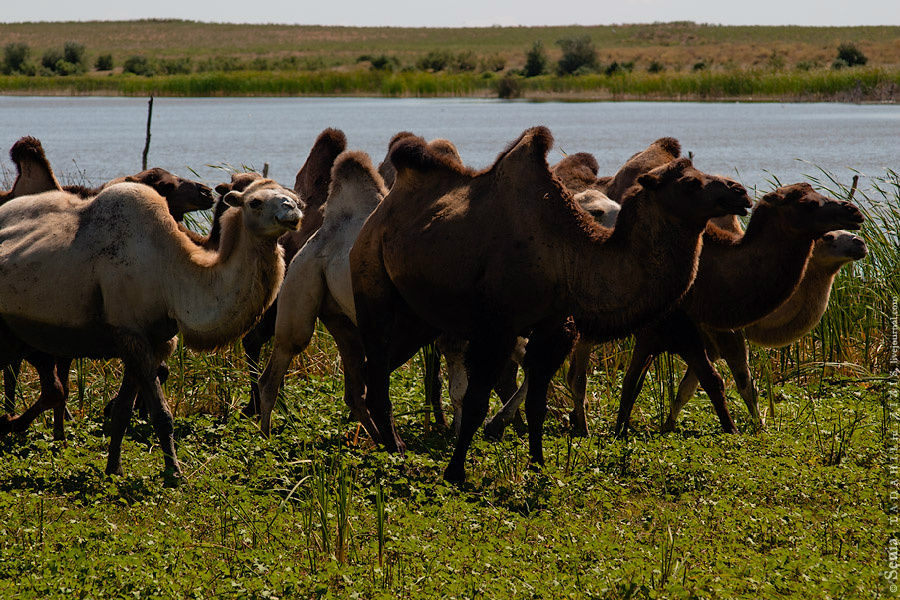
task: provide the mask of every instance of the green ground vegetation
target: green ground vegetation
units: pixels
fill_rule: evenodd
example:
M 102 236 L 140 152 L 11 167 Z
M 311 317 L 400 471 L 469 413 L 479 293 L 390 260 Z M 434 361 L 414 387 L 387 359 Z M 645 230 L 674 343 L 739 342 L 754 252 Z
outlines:
M 729 27 L 686 22 L 605 26 L 458 28 L 385 28 L 223 24 L 162 20 L 122 22 L 32 23 L 0 24 L 5 54 L 0 93 L 163 95 L 285 95 L 492 96 L 516 83 L 507 96 L 607 99 L 771 99 L 897 101 L 900 91 L 900 27 Z M 547 60 L 528 62 L 536 46 Z
M 107 444 L 101 409 L 118 387 L 120 372 L 116 361 L 79 361 L 74 365 L 68 443 L 53 442 L 49 421 L 39 421 L 29 432 L 0 440 L 0 596 L 22 598 L 121 597 L 156 598 L 681 598 L 890 598 L 886 549 L 893 535 L 890 466 L 896 467 L 900 392 L 891 370 L 894 299 L 900 297 L 900 260 L 896 234 L 900 225 L 900 179 L 892 171 L 855 195 L 870 217 L 863 230 L 870 256 L 840 273 L 823 323 L 801 342 L 781 350 L 752 349 L 751 361 L 768 415 L 767 429 L 755 432 L 736 392 L 729 392 L 741 435 L 723 435 L 704 396 L 689 403 L 674 434 L 657 432 L 682 367 L 663 357 L 653 366 L 633 417 L 635 433 L 625 442 L 610 435 L 629 342 L 606 346 L 595 356 L 589 381 L 591 436 L 570 437 L 565 420 L 571 404 L 561 377 L 552 384 L 545 437 L 546 467 L 539 473 L 528 468 L 526 442 L 511 432 L 498 444 L 476 437 L 468 465 L 469 482 L 461 487 L 447 486 L 440 477 L 452 450 L 452 437 L 436 429 L 423 402 L 421 359 L 415 359 L 392 375 L 393 410 L 410 451 L 402 458 L 376 450 L 349 420 L 343 404 L 340 362 L 333 341 L 322 327 L 289 376 L 269 440 L 239 410 L 247 400 L 248 376 L 237 345 L 210 354 L 176 350 L 165 392 L 176 415 L 176 442 L 186 476 L 178 489 L 163 487 L 160 454 L 150 425 L 136 418 L 124 443 L 125 477 L 107 477 L 102 472 Z M 812 180 L 834 196 L 849 197 L 849 190 L 822 172 Z M 20 405 L 35 398 L 40 386 L 27 370 L 20 385 Z

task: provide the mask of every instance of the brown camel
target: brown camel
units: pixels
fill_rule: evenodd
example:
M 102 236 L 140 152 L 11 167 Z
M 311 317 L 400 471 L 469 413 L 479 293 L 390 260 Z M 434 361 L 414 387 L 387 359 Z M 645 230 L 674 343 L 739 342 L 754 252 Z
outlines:
M 707 352 L 711 362 L 723 357 L 729 366 L 740 394 L 748 406 L 758 404 L 757 390 L 749 367 L 748 340 L 766 348 L 777 348 L 793 343 L 811 331 L 818 323 L 827 308 L 833 282 L 841 266 L 866 257 L 867 248 L 863 239 L 846 231 L 832 231 L 817 240 L 805 272 L 797 288 L 787 301 L 772 312 L 742 330 L 732 331 L 703 328 Z M 696 391 L 699 383 L 696 373 L 690 366 L 681 381 L 676 396 L 672 398 L 669 417 L 663 427 L 663 431 L 672 431 L 678 416 L 683 407 Z
M 530 382 L 526 402 L 532 463 L 543 464 L 542 433 L 548 382 L 570 349 L 573 334 L 569 315 L 575 315 L 580 330 L 601 338 L 624 335 L 671 307 L 693 282 L 704 227 L 710 217 L 746 212 L 750 200 L 694 169 L 689 160 L 680 160 L 641 177 L 630 202 L 623 207 L 615 231 L 597 226 L 551 173 L 545 158 L 553 140 L 546 127 L 527 129 L 486 171 L 475 172 L 430 151 L 422 138 L 408 137 L 395 144 L 390 157 L 398 175 L 390 193 L 366 221 L 350 255 L 355 304 L 366 355 L 366 405 L 387 450 L 402 451 L 405 447 L 394 426 L 388 389 L 390 372 L 442 332 L 468 341 L 466 356 L 468 384 L 463 403 L 462 425 L 456 449 L 444 475 L 449 480 L 464 480 L 464 459 L 473 436 L 486 414 L 489 391 L 520 335 L 529 337 L 524 366 Z
M 724 431 L 736 432 L 725 401 L 724 383 L 707 356 L 700 327 L 729 330 L 740 329 L 766 316 L 787 300 L 795 291 L 803 276 L 816 239 L 835 229 L 859 229 L 864 217 L 852 203 L 828 198 L 814 191 L 809 184 L 799 183 L 779 188 L 764 196 L 755 208 L 746 232 L 742 236 L 710 224 L 706 229 L 697 277 L 678 307 L 662 319 L 636 332 L 634 350 L 624 380 L 616 426 L 617 436 L 626 436 L 629 417 L 647 370 L 654 357 L 663 351 L 676 352 L 692 367 L 714 406 Z M 761 423 L 757 405 L 748 402 L 748 409 L 756 422 Z
M 55 356 L 122 358 L 125 365 L 123 389 L 112 419 L 107 473 L 121 473 L 121 442 L 139 390 L 149 402 L 151 417 L 165 460 L 165 476 L 174 478 L 180 474 L 172 434 L 172 418 L 157 378 L 157 367 L 171 350 L 171 339 L 180 331 L 187 346 L 204 349 L 218 346 L 244 333 L 273 301 L 284 274 L 284 261 L 276 240 L 284 231 L 298 228 L 301 216 L 297 196 L 270 180 L 258 180 L 242 192 L 229 191 L 224 200 L 238 210 L 225 215 L 218 251 L 200 249 L 176 227 L 163 198 L 147 186 L 131 183 L 116 184 L 89 201 L 66 192 L 54 191 L 14 199 L 0 208 L 0 331 L 3 352 L 21 352 L 23 347 Z M 22 430 L 37 416 L 34 412 L 3 421 L 0 433 Z M 63 396 L 59 382 L 50 380 L 46 401 L 35 412 L 60 404 Z
M 605 193 L 605 189 L 612 178 L 608 177 L 602 179 L 598 178 L 599 166 L 594 156 L 586 152 L 579 152 L 565 157 L 559 162 L 550 168 L 553 173 L 571 193 L 583 192 L 587 190 L 597 190 Z
M 296 254 L 323 223 L 323 205 L 326 200 L 331 179 L 331 170 L 336 158 L 346 149 L 346 138 L 344 133 L 337 129 L 327 128 L 319 134 L 304 164 L 298 172 L 295 180 L 294 191 L 304 202 L 306 206 L 303 222 L 299 230 L 287 233 L 278 241 L 284 249 L 285 261 L 288 265 Z M 278 305 L 276 301 L 265 314 L 258 324 L 243 337 L 242 342 L 250 373 L 251 385 L 250 399 L 243 412 L 248 416 L 258 415 L 260 406 L 258 379 L 260 375 L 260 358 L 262 346 L 274 336 Z
M 680 144 L 675 138 L 665 137 L 656 140 L 643 150 L 633 154 L 613 176 L 597 178 L 598 166 L 595 158 L 590 153 L 578 153 L 569 155 L 551 168 L 571 192 L 582 192 L 576 196 L 582 206 L 602 225 L 612 228 L 618 214 L 618 204 L 626 190 L 636 183 L 639 176 L 678 158 L 681 152 Z M 567 373 L 567 382 L 574 401 L 574 408 L 570 415 L 571 431 L 577 435 L 588 435 L 586 415 L 586 394 L 587 372 L 590 356 L 597 342 L 579 335 L 573 348 Z M 502 409 L 485 424 L 485 435 L 494 438 L 500 438 L 503 431 L 519 413 L 518 407 L 524 399 L 525 390 L 521 389 L 513 396 L 509 396 Z M 722 221 L 737 219 L 735 215 L 727 215 L 717 220 Z M 594 197 L 597 201 L 591 201 L 589 194 L 602 194 Z

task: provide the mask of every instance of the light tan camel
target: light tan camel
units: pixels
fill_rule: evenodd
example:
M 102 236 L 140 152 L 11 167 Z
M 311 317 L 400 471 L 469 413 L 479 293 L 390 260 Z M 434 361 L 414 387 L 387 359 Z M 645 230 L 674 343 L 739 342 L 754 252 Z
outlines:
M 799 286 L 786 302 L 764 317 L 742 330 L 727 331 L 703 328 L 707 352 L 711 361 L 724 357 L 735 380 L 738 391 L 747 405 L 758 405 L 758 394 L 749 366 L 747 340 L 767 348 L 776 348 L 791 344 L 810 332 L 820 321 L 828 305 L 831 290 L 835 277 L 842 266 L 865 257 L 868 250 L 862 237 L 840 230 L 828 233 L 816 241 L 812 254 Z M 680 411 L 698 389 L 699 381 L 695 370 L 689 367 L 681 381 L 676 395 L 672 399 L 669 416 L 663 427 L 664 432 L 673 430 Z
M 679 160 L 641 177 L 631 202 L 623 207 L 615 231 L 597 226 L 552 174 L 545 160 L 553 139 L 546 127 L 531 128 L 505 150 L 490 169 L 476 173 L 432 152 L 421 138 L 408 137 L 395 144 L 390 156 L 398 175 L 390 193 L 366 221 L 349 256 L 358 323 L 366 352 L 366 405 L 387 450 L 402 451 L 405 447 L 394 426 L 388 389 L 390 372 L 442 332 L 469 341 L 465 361 L 468 379 L 460 435 L 445 477 L 450 480 L 463 480 L 465 456 L 475 431 L 485 418 L 489 391 L 520 335 L 529 337 L 524 365 L 530 381 L 526 398 L 531 460 L 543 464 L 541 433 L 549 381 L 571 347 L 573 332 L 570 315 L 574 315 L 580 331 L 599 337 L 623 336 L 674 304 L 693 282 L 704 227 L 710 217 L 747 212 L 749 199 L 694 169 L 689 160 Z
M 271 414 L 286 372 L 294 356 L 307 347 L 313 335 L 317 319 L 321 319 L 336 341 L 342 359 L 345 383 L 344 400 L 354 417 L 362 424 L 373 439 L 378 440 L 378 433 L 371 421 L 363 401 L 364 387 L 362 373 L 364 355 L 356 324 L 356 315 L 350 277 L 349 252 L 363 223 L 388 192 L 366 153 L 353 151 L 341 154 L 334 164 L 322 225 L 291 261 L 278 297 L 279 308 L 276 319 L 273 350 L 260 380 L 260 425 L 265 436 L 270 432 Z
M 304 164 L 299 170 L 295 178 L 294 191 L 304 202 L 306 206 L 303 222 L 299 230 L 283 235 L 279 242 L 284 249 L 286 264 L 289 264 L 300 249 L 321 226 L 323 221 L 323 206 L 326 200 L 330 184 L 332 168 L 336 159 L 346 149 L 346 136 L 341 130 L 326 127 L 317 137 Z M 260 359 L 262 348 L 274 335 L 278 304 L 277 300 L 257 324 L 241 339 L 251 378 L 250 398 L 243 411 L 246 416 L 256 416 L 260 410 L 258 381 L 260 374 Z
M 121 473 L 121 442 L 132 412 L 134 396 L 139 390 L 150 403 L 150 413 L 165 460 L 165 475 L 170 478 L 180 475 L 172 434 L 172 418 L 157 379 L 157 367 L 171 350 L 170 339 L 180 331 L 187 346 L 204 349 L 216 347 L 243 334 L 273 301 L 285 269 L 277 238 L 285 231 L 297 228 L 302 215 L 294 194 L 270 180 L 259 180 L 242 192 L 229 192 L 224 200 L 240 210 L 224 214 L 222 239 L 217 252 L 198 248 L 177 226 L 162 197 L 147 186 L 127 182 L 112 186 L 90 201 L 59 191 L 17 198 L 0 207 L 0 316 L 4 351 L 19 351 L 22 346 L 54 356 L 119 357 L 125 364 L 123 389 L 112 420 L 107 473 Z M 3 424 L 3 432 L 17 428 L 17 419 Z

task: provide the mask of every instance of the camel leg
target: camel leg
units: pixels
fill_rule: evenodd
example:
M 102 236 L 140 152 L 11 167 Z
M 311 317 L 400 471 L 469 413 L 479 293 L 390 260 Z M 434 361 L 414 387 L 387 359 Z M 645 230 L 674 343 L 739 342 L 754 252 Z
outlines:
M 573 398 L 573 410 L 570 414 L 570 422 L 573 435 L 587 436 L 589 433 L 586 418 L 587 401 L 586 390 L 587 372 L 589 368 L 591 352 L 594 346 L 583 339 L 579 339 L 576 343 L 570 358 L 570 364 L 566 380 Z
M 260 414 L 261 406 L 259 381 L 260 375 L 260 359 L 262 347 L 275 333 L 277 314 L 277 301 L 264 314 L 260 322 L 243 337 L 242 342 L 250 376 L 251 385 L 250 398 L 243 411 L 246 416 L 255 416 Z
M 699 380 L 695 371 L 689 365 L 679 385 L 676 395 L 672 400 L 670 404 L 670 412 L 662 428 L 662 432 L 669 432 L 674 431 L 678 416 L 683 408 L 696 392 L 699 385 Z
M 437 348 L 436 344 L 430 344 L 423 348 L 424 356 L 424 388 L 427 406 L 431 406 L 436 426 L 442 429 L 447 429 L 447 423 L 442 404 L 441 397 L 442 386 L 440 353 Z
M 463 398 L 468 387 L 468 378 L 465 366 L 465 352 L 467 345 L 466 341 L 446 335 L 438 337 L 435 344 L 438 350 L 444 357 L 447 366 L 448 392 L 454 411 L 452 427 L 454 436 L 458 438 L 461 426 Z
M 29 355 L 28 359 L 36 368 L 40 379 L 41 391 L 38 400 L 30 406 L 20 415 L 0 421 L 0 435 L 10 432 L 23 432 L 45 411 L 52 408 L 56 412 L 57 407 L 64 407 L 65 397 L 62 385 L 58 377 L 53 357 L 44 353 L 36 352 Z M 54 439 L 62 441 L 64 437 L 64 432 L 61 426 L 61 419 L 58 424 L 54 422 Z
M 525 404 L 529 435 L 529 450 L 532 465 L 536 466 L 544 463 L 542 444 L 542 429 L 547 410 L 547 392 L 552 377 L 560 367 L 571 350 L 576 336 L 575 330 L 571 320 L 537 328 L 532 332 L 527 345 L 523 363 L 527 385 Z
M 138 392 L 143 394 L 148 402 L 149 414 L 164 458 L 165 468 L 163 473 L 168 483 L 180 476 L 181 472 L 175 451 L 173 435 L 174 429 L 173 417 L 163 394 L 157 375 L 157 370 L 160 364 L 172 350 L 168 340 L 162 344 L 154 346 L 141 335 L 129 332 L 121 332 L 119 343 L 125 365 L 126 377 L 130 371 L 136 381 Z M 120 473 L 121 441 L 130 419 L 133 408 L 133 400 L 129 393 L 116 403 L 115 414 L 113 419 L 107 473 Z
M 487 413 L 491 389 L 496 381 L 514 343 L 514 337 L 505 337 L 501 336 L 483 340 L 470 341 L 465 351 L 465 362 L 468 382 L 462 401 L 461 425 L 454 453 L 444 473 L 446 481 L 459 482 L 465 481 L 465 459 L 475 433 L 482 424 Z
M 113 475 L 124 475 L 121 463 L 121 446 L 124 435 L 131 418 L 137 391 L 137 384 L 131 371 L 126 364 L 124 371 L 122 384 L 111 407 L 109 432 L 110 438 L 106 470 L 106 474 Z
M 21 367 L 21 359 L 17 359 L 7 364 L 3 368 L 4 390 L 4 409 L 6 413 L 13 414 L 16 406 L 15 397 L 18 379 Z
M 529 387 L 529 371 L 525 369 L 525 376 L 523 382 L 502 406 L 501 410 L 485 423 L 484 428 L 484 434 L 486 438 L 497 440 L 501 439 L 505 428 L 511 423 L 513 423 L 520 414 L 519 408 L 526 399 Z
M 626 438 L 630 424 L 630 416 L 636 399 L 642 388 L 647 371 L 657 352 L 655 341 L 645 330 L 635 334 L 635 344 L 630 361 L 625 374 L 622 387 L 615 430 L 616 438 Z
M 727 433 L 735 433 L 737 430 L 728 410 L 724 391 L 724 382 L 714 367 L 707 353 L 702 337 L 694 324 L 687 319 L 679 319 L 677 328 L 672 332 L 679 341 L 677 352 L 695 372 L 700 384 L 706 392 L 712 403 L 719 419 L 723 430 Z
M 259 414 L 261 428 L 264 435 L 270 435 L 271 413 L 274 407 L 286 373 L 294 356 L 303 351 L 309 344 L 315 332 L 315 327 L 325 296 L 325 284 L 318 265 L 310 263 L 301 265 L 306 271 L 297 280 L 308 284 L 301 287 L 293 286 L 282 288 L 280 296 L 284 308 L 276 314 L 274 328 L 275 339 L 273 351 L 257 386 L 258 399 L 254 399 L 251 392 L 250 402 L 245 409 L 245 414 Z M 252 342 L 244 347 L 249 361 L 256 342 L 262 338 L 255 333 L 244 337 Z
M 752 420 L 757 428 L 765 427 L 764 419 L 759 410 L 757 389 L 749 365 L 749 354 L 746 340 L 742 331 L 736 332 L 723 332 L 717 335 L 718 346 L 732 373 L 738 390 L 747 407 Z
M 381 442 L 378 431 L 366 407 L 364 399 L 365 385 L 363 374 L 365 355 L 359 331 L 350 319 L 343 314 L 335 315 L 330 314 L 321 316 L 322 321 L 335 340 L 342 362 L 344 377 L 344 401 L 354 418 L 359 421 L 372 439 L 377 443 Z

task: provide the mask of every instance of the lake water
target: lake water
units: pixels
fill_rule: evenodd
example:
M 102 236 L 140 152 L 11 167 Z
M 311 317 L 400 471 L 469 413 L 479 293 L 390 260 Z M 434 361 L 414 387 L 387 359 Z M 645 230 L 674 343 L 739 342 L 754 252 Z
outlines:
M 338 127 L 347 134 L 349 148 L 367 151 L 376 165 L 383 158 L 389 138 L 398 131 L 408 130 L 427 138 L 444 137 L 454 141 L 468 166 L 486 167 L 505 146 L 529 126 L 547 125 L 557 141 L 548 159 L 554 163 L 566 153 L 585 151 L 595 154 L 602 174 L 612 174 L 629 156 L 660 136 L 675 136 L 685 150 L 693 152 L 696 165 L 704 171 L 731 175 L 748 187 L 770 190 L 775 177 L 784 184 L 820 175 L 819 166 L 848 184 L 856 170 L 865 176 L 883 176 L 888 169 L 900 170 L 900 107 L 891 105 L 740 103 L 579 103 L 507 101 L 484 99 L 256 98 L 155 99 L 154 103 L 149 164 L 213 184 L 230 179 L 221 167 L 270 167 L 269 175 L 290 187 L 318 132 L 327 127 Z M 3 169 L 12 169 L 5 149 L 23 135 L 38 136 L 63 183 L 97 183 L 140 170 L 147 115 L 147 99 L 87 97 L 0 97 L 0 149 Z

